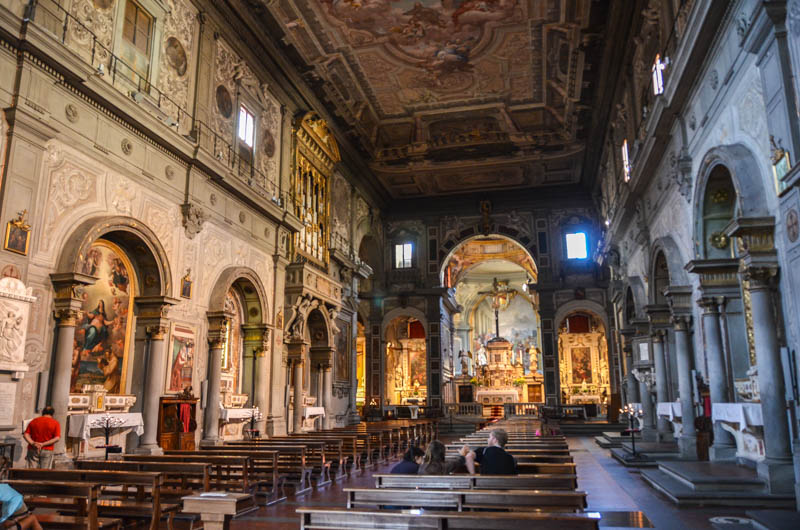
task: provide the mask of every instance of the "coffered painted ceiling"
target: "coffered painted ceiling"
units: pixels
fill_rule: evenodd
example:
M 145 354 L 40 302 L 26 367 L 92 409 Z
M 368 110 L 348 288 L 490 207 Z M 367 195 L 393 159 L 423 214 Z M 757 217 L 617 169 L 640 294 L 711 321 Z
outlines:
M 259 17 L 271 17 L 267 26 L 281 28 L 289 56 L 364 153 L 369 165 L 391 195 L 397 198 L 570 184 L 580 179 L 594 102 L 594 87 L 605 45 L 604 31 L 609 2 L 585 0 L 262 0 Z

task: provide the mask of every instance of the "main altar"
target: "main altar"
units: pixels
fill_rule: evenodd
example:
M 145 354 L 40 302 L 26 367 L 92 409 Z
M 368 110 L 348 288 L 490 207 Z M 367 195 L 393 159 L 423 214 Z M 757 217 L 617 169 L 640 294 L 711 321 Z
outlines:
M 543 402 L 543 376 L 538 370 L 534 360 L 536 356 L 531 356 L 532 365 L 526 375 L 522 357 L 514 354 L 512 343 L 500 336 L 499 313 L 509 303 L 511 290 L 507 286 L 507 282 L 498 282 L 495 278 L 492 291 L 485 293 L 491 296 L 495 317 L 495 336 L 477 351 L 473 359 L 462 357 L 461 361 L 462 367 L 461 374 L 454 379 L 458 390 L 457 398 L 460 403 L 476 402 L 484 405 L 484 415 L 497 415 L 498 408 L 507 403 L 536 402 Z

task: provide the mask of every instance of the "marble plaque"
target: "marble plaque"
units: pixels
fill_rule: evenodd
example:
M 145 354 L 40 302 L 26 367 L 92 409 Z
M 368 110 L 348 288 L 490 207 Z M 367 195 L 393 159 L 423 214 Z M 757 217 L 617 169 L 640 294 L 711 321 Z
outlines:
M 640 361 L 645 362 L 650 360 L 649 349 L 649 344 L 645 342 L 639 342 L 639 351 Z
M 0 383 L 0 401 L 3 405 L 0 409 L 0 427 L 14 426 L 14 418 L 16 395 L 16 383 L 10 382 Z

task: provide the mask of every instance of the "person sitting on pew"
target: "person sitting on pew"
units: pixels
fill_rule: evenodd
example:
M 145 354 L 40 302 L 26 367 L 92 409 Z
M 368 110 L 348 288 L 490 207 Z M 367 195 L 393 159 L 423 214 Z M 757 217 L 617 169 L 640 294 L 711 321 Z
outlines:
M 453 473 L 465 465 L 465 456 L 470 449 L 466 446 L 461 449 L 460 454 L 456 459 L 445 460 L 446 448 L 444 444 L 437 440 L 432 440 L 428 446 L 422 463 L 419 467 L 417 474 L 422 475 L 445 475 Z
M 465 458 L 466 467 L 470 474 L 475 474 L 475 462 L 480 463 L 480 475 L 514 475 L 518 474 L 516 462 L 513 456 L 506 452 L 504 448 L 508 440 L 508 435 L 504 429 L 495 429 L 491 431 L 488 440 L 488 446 L 484 448 L 479 448 L 474 451 L 467 452 Z M 467 446 L 462 447 L 462 455 L 465 448 L 468 450 Z
M 390 472 L 392 474 L 417 474 L 420 466 L 423 462 L 425 454 L 426 453 L 416 446 L 410 446 L 403 456 L 403 460 L 393 467 Z
M 0 484 L 0 502 L 2 505 L 2 513 L 0 513 L 0 525 L 4 528 L 13 528 L 19 530 L 43 530 L 35 515 L 30 512 L 24 502 L 23 496 L 18 492 L 6 484 Z

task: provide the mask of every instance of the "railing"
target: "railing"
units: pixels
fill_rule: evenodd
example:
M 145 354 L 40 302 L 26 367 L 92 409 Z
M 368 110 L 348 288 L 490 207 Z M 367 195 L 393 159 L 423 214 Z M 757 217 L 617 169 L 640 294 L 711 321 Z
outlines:
M 539 408 L 544 403 L 504 403 L 504 417 L 517 416 L 532 416 L 539 417 Z
M 193 114 L 155 86 L 149 79 L 141 75 L 130 65 L 114 53 L 90 28 L 61 6 L 59 0 L 30 0 L 26 9 L 26 20 L 47 31 L 66 48 L 95 70 L 95 76 L 104 78 L 115 88 L 141 105 L 147 104 L 157 110 L 157 116 L 168 126 L 189 134 L 184 135 L 187 140 L 196 142 L 199 147 L 209 153 L 258 196 L 285 210 L 295 203 L 292 193 L 281 192 L 277 184 L 246 159 L 239 155 L 232 139 L 226 139 L 204 123 L 194 119 Z
M 169 125 L 179 127 L 188 120 L 190 125 L 193 121 L 193 116 L 183 107 L 155 86 L 125 61 L 113 53 L 112 49 L 102 43 L 95 33 L 87 26 L 54 0 L 30 0 L 26 12 L 26 19 L 51 33 L 61 44 L 70 49 L 86 63 L 95 69 L 98 77 L 109 76 L 110 84 L 139 103 L 142 98 L 149 98 L 154 106 L 164 114 L 163 120 Z
M 448 416 L 483 416 L 483 403 L 471 402 L 467 403 L 445 403 L 445 414 Z

